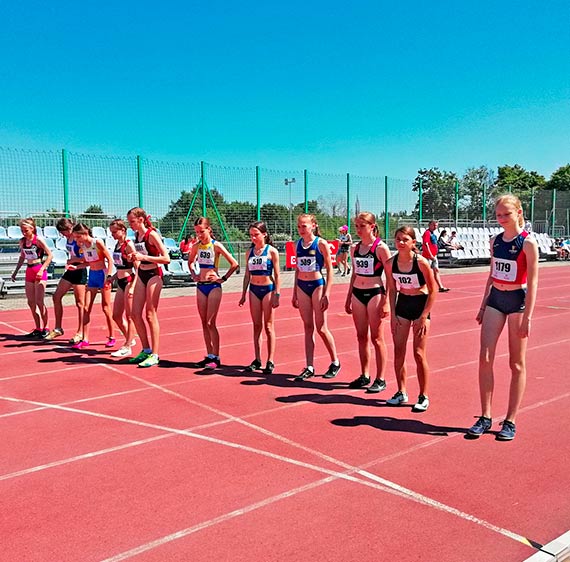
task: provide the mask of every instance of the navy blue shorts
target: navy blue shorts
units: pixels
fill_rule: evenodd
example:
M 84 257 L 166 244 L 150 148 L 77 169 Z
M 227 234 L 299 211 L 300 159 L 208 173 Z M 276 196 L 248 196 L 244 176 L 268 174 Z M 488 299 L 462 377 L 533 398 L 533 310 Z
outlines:
M 266 295 L 274 291 L 274 285 L 275 284 L 271 283 L 267 285 L 254 285 L 250 283 L 249 288 L 250 292 L 256 296 L 259 300 L 263 300 Z
M 486 305 L 497 310 L 506 315 L 516 313 L 522 313 L 526 307 L 526 290 L 521 288 L 520 289 L 503 291 L 492 287 L 488 298 L 487 299 Z
M 310 297 L 318 287 L 326 285 L 325 284 L 324 278 L 320 278 L 315 280 L 307 281 L 298 279 L 297 282 L 298 287 L 307 295 Z
M 221 291 L 221 283 L 215 282 L 198 282 L 197 285 L 197 289 L 203 294 L 207 297 L 212 290 L 217 289 L 219 288 Z

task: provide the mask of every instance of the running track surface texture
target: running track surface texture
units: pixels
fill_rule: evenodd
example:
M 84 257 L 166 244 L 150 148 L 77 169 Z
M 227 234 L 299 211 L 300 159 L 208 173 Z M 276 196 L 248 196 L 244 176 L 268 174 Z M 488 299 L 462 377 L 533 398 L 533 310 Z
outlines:
M 568 462 L 570 423 L 568 361 L 570 346 L 570 269 L 543 268 L 528 353 L 528 383 L 514 442 L 497 442 L 491 433 L 477 440 L 465 440 L 465 430 L 479 413 L 477 374 L 479 328 L 474 320 L 486 275 L 475 272 L 446 278 L 453 291 L 439 296 L 434 309 L 429 347 L 432 381 L 430 410 L 422 414 L 412 413 L 410 405 L 393 408 L 384 403 L 395 391 L 389 330 L 385 331 L 389 349 L 388 390 L 376 395 L 346 388 L 359 373 L 356 339 L 351 318 L 342 310 L 347 286 L 333 287 L 329 323 L 339 348 L 342 370 L 335 380 L 316 377 L 300 384 L 292 381 L 305 365 L 300 315 L 290 305 L 290 290 L 284 292 L 276 317 L 277 346 L 275 374 L 244 373 L 241 368 L 252 360 L 251 325 L 248 307 L 238 308 L 238 293 L 224 295 L 219 318 L 223 368 L 208 375 L 190 366 L 203 357 L 203 341 L 193 296 L 162 300 L 159 312 L 162 335 L 160 366 L 145 370 L 111 358 L 103 345 L 105 338 L 101 314 L 97 311 L 92 327 L 94 345 L 83 352 L 73 352 L 62 343 L 29 342 L 21 336 L 31 328 L 27 309 L 0 313 L 2 364 L 0 379 L 0 495 L 2 499 L 1 560 L 12 561 L 308 561 L 522 561 L 568 529 L 570 518 Z M 495 430 L 505 414 L 509 381 L 507 340 L 504 333 L 496 357 Z M 411 349 L 408 354 L 410 401 L 418 394 Z M 318 339 L 316 372 L 324 373 L 330 360 Z M 72 333 L 76 309 L 67 307 L 63 326 Z

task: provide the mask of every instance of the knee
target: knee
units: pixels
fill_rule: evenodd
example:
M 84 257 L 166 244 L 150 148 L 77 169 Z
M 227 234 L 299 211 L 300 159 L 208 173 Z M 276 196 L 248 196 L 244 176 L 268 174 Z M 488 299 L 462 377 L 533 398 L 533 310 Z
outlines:
M 269 336 L 273 334 L 274 329 L 273 322 L 267 322 L 264 327 L 266 335 Z
M 426 357 L 425 350 L 416 349 L 415 351 L 414 349 L 414 360 L 418 363 L 422 363 L 425 361 Z
M 254 330 L 256 333 L 261 332 L 262 328 L 263 327 L 261 322 L 254 322 L 253 325 Z
M 156 319 L 156 312 L 153 310 L 148 310 L 147 308 L 146 315 L 146 319 L 149 324 L 153 323 Z
M 321 324 L 317 326 L 316 329 L 317 332 L 320 337 L 324 337 L 328 334 L 328 330 L 327 329 L 324 325 Z
M 358 333 L 357 334 L 357 340 L 359 344 L 367 345 L 369 340 L 367 332 L 360 332 Z
M 509 366 L 513 376 L 521 376 L 525 371 L 525 365 L 523 361 L 517 360 L 509 360 Z

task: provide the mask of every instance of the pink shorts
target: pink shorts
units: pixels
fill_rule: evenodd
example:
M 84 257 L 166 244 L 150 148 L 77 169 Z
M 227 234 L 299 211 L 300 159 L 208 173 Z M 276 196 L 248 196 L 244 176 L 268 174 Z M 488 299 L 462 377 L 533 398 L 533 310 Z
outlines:
M 32 283 L 38 281 L 37 276 L 38 272 L 43 264 L 39 263 L 37 264 L 28 265 L 25 274 L 25 281 Z M 40 281 L 47 281 L 48 276 L 47 275 L 47 270 L 44 270 Z

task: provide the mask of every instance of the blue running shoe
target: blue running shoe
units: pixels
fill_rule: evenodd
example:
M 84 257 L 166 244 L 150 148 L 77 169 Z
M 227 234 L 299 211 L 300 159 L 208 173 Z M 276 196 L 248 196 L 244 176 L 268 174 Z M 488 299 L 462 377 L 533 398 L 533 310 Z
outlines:
M 501 424 L 502 428 L 497 435 L 495 439 L 502 441 L 509 441 L 514 439 L 516 431 L 516 427 L 514 423 L 508 420 L 504 420 Z
M 480 416 L 477 421 L 472 427 L 468 429 L 467 434 L 473 437 L 479 437 L 483 434 L 489 431 L 492 425 L 492 420 L 484 416 Z

